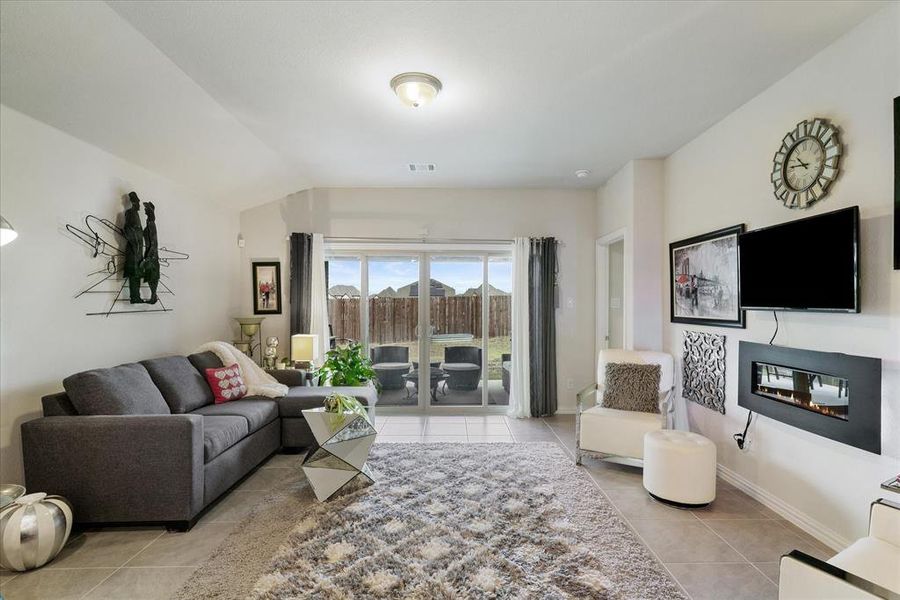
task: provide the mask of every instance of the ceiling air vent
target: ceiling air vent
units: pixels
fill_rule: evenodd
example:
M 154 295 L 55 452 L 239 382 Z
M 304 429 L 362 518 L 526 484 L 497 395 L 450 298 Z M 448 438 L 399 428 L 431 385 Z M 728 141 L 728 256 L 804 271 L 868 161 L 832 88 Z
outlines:
M 410 172 L 434 172 L 436 169 L 436 165 L 433 163 L 409 163 L 408 168 Z

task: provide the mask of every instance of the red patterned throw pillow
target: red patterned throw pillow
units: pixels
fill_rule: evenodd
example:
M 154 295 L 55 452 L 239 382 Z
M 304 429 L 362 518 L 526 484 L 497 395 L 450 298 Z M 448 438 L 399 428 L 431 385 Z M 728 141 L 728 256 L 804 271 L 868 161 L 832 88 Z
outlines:
M 247 392 L 247 388 L 243 380 L 241 369 L 236 363 L 232 365 L 218 368 L 207 368 L 204 373 L 214 395 L 215 404 L 219 404 L 244 397 Z

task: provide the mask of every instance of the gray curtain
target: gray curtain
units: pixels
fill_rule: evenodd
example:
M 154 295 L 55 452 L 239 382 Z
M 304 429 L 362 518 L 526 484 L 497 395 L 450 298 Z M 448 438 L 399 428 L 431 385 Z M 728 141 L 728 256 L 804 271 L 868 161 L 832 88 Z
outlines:
M 548 416 L 554 414 L 557 408 L 557 389 L 555 311 L 557 304 L 557 243 L 554 237 L 531 238 L 529 265 L 529 287 L 530 371 L 531 417 Z
M 290 241 L 290 334 L 309 333 L 310 323 L 312 244 L 312 234 L 303 233 L 292 233 Z

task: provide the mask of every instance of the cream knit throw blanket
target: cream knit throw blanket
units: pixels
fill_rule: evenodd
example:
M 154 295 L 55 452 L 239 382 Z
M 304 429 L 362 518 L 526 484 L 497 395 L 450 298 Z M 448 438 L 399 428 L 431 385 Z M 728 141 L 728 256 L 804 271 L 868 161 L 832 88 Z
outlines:
M 216 341 L 204 344 L 195 351 L 195 353 L 212 352 L 220 359 L 224 366 L 236 364 L 240 367 L 245 384 L 248 388 L 247 396 L 255 395 L 275 398 L 287 395 L 288 387 L 280 383 L 267 373 L 245 354 L 237 349 L 233 345 L 220 341 Z

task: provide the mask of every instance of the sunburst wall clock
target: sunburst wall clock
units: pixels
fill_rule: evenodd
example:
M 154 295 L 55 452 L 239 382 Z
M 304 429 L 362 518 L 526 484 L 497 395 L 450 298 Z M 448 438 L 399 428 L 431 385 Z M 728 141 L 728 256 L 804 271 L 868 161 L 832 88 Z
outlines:
M 829 193 L 829 188 L 838 175 L 842 148 L 837 127 L 824 118 L 816 118 L 811 121 L 805 120 L 798 123 L 794 129 L 785 136 L 773 160 L 772 180 L 775 196 L 791 209 L 803 209 L 811 206 Z

